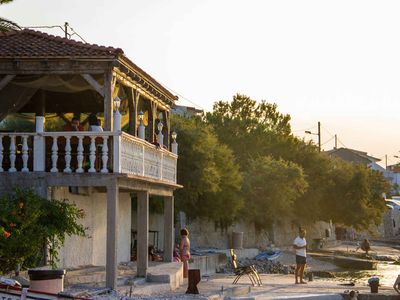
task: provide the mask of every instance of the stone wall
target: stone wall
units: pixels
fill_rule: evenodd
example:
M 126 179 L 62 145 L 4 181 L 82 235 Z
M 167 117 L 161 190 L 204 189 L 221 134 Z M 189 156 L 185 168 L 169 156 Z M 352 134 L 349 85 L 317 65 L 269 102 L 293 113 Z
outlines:
M 280 247 L 287 246 L 291 246 L 294 239 L 298 233 L 298 227 L 289 222 L 283 222 L 277 225 L 269 232 L 257 232 L 253 224 L 249 224 L 242 222 L 236 223 L 224 230 L 220 228 L 215 227 L 214 223 L 207 220 L 199 219 L 195 219 L 182 224 L 176 223 L 176 241 L 179 242 L 179 229 L 186 226 L 190 232 L 191 248 L 210 248 L 227 249 L 232 247 L 232 237 L 234 232 L 243 232 L 243 248 L 266 248 L 273 245 Z M 323 238 L 328 241 L 332 242 L 336 240 L 334 227 L 332 224 L 324 222 L 317 222 L 311 226 L 306 226 L 307 232 L 307 238 L 310 244 L 312 239 Z M 157 214 L 150 214 L 150 230 L 155 230 L 159 231 L 159 245 L 163 244 L 163 215 Z M 132 215 L 132 228 L 136 228 L 136 217 L 134 212 Z M 150 234 L 149 243 L 152 244 L 152 237 Z M 326 237 L 327 230 L 329 233 L 329 237 Z
M 400 211 L 397 209 L 389 209 L 385 212 L 384 217 L 384 223 L 383 221 L 384 229 L 384 237 L 386 238 L 390 238 L 395 237 L 400 235 Z

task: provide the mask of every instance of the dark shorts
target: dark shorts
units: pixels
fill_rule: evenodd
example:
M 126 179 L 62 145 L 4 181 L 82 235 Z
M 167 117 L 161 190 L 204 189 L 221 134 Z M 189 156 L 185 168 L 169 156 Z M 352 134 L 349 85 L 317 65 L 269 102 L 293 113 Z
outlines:
M 296 264 L 300 265 L 301 264 L 306 264 L 306 257 L 302 256 L 296 255 Z

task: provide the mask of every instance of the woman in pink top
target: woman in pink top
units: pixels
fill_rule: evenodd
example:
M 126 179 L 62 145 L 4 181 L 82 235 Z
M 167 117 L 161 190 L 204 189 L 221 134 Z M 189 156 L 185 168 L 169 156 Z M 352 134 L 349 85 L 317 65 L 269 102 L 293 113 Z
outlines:
M 190 242 L 188 237 L 189 233 L 187 229 L 183 229 L 179 232 L 181 233 L 180 254 L 181 260 L 183 263 L 183 277 L 186 278 L 188 277 L 189 261 L 191 257 L 190 252 Z

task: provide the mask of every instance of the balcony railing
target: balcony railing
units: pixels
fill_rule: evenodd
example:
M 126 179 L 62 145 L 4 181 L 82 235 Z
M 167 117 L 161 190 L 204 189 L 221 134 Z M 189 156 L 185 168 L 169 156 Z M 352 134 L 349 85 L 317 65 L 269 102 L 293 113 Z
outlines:
M 130 135 L 124 132 L 90 132 L 49 132 L 27 133 L 0 133 L 0 172 L 33 172 L 38 171 L 56 173 L 60 172 L 67 173 L 117 173 L 128 174 L 155 179 L 176 184 L 177 155 L 144 140 Z

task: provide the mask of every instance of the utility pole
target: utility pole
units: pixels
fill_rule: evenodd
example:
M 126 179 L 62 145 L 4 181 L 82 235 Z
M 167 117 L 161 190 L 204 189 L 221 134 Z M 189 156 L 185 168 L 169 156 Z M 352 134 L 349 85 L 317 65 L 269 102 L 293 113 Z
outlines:
M 335 133 L 335 144 L 334 149 L 337 149 L 337 136 Z
M 306 131 L 304 132 L 308 134 L 317 135 L 318 137 L 318 148 L 320 153 L 321 151 L 321 125 L 319 121 L 318 122 L 318 131 L 317 133 L 313 133 L 310 131 Z
M 64 28 L 65 38 L 68 38 L 68 26 L 69 26 L 68 22 L 65 22 L 64 24 Z
M 318 121 L 318 140 L 319 152 L 321 152 L 321 134 L 320 125 L 320 121 Z
M 385 168 L 387 171 L 387 154 L 385 154 Z

